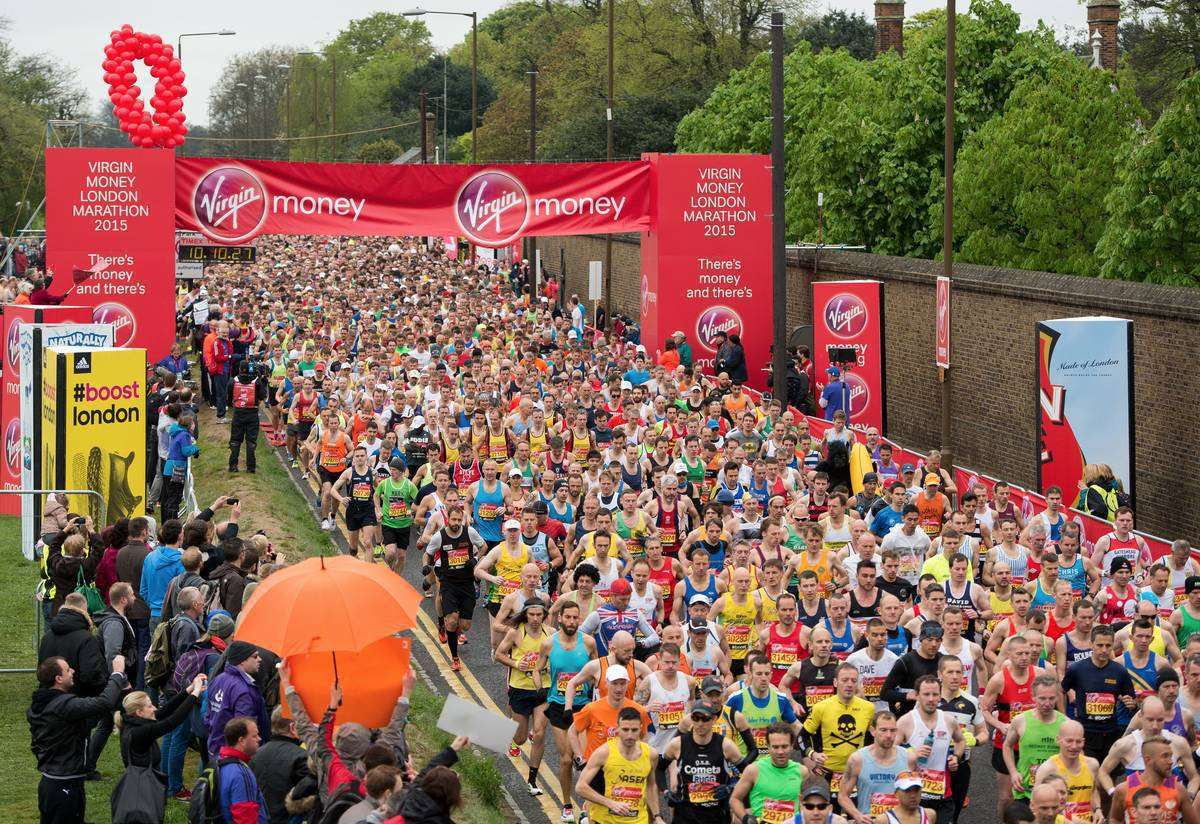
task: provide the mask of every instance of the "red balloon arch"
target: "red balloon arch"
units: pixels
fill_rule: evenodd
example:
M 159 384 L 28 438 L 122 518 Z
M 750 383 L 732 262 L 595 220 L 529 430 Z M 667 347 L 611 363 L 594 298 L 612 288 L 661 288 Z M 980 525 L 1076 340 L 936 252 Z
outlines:
M 109 85 L 109 96 L 122 131 L 126 132 L 135 146 L 150 148 L 173 148 L 183 144 L 187 133 L 182 98 L 188 93 L 184 84 L 185 74 L 171 44 L 163 42 L 160 35 L 136 31 L 128 23 L 110 33 L 111 43 L 105 47 L 104 79 Z M 134 60 L 141 60 L 149 67 L 151 76 L 158 79 L 149 103 L 154 112 L 147 112 L 134 69 Z

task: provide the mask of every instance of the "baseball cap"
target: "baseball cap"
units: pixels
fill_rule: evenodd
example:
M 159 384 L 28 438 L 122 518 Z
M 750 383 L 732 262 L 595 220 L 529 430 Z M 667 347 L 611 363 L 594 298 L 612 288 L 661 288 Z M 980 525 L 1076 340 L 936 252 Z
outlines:
M 520 468 L 514 466 L 510 469 L 509 473 L 509 477 L 517 476 L 521 476 L 523 474 Z
M 934 638 L 941 638 L 944 633 L 942 626 L 936 622 L 927 620 L 921 627 L 919 633 L 919 639 Z
M 915 466 L 910 463 L 906 463 L 902 465 L 901 472 L 905 474 L 915 472 Z
M 503 525 L 503 529 L 507 531 L 508 530 L 515 529 L 519 530 L 521 527 L 521 522 L 515 519 L 508 519 Z
M 940 477 L 934 473 L 927 473 L 924 478 L 923 485 L 927 486 L 932 485 L 937 485 L 941 483 Z
M 687 465 L 681 460 L 677 460 L 672 466 L 672 470 L 673 474 L 686 474 L 688 471 Z
M 700 715 L 710 719 L 718 717 L 721 711 L 711 702 L 707 700 L 702 699 L 694 702 L 689 713 L 694 717 Z
M 632 391 L 633 387 L 631 382 L 623 380 L 620 385 L 620 390 Z
M 862 478 L 862 482 L 865 483 L 878 482 L 879 478 L 877 472 L 866 472 Z
M 688 606 L 694 605 L 698 603 L 702 603 L 711 606 L 712 600 L 706 595 L 702 593 L 696 593 L 688 600 Z
M 836 377 L 840 376 L 840 369 L 835 366 L 830 366 L 825 370 L 826 374 L 831 376 Z
M 389 467 L 395 469 L 406 469 L 406 460 L 402 457 L 398 456 L 392 458 L 389 462 Z
M 702 679 L 700 686 L 701 693 L 706 694 L 717 692 L 723 692 L 724 688 L 724 684 L 718 676 L 710 675 Z
M 629 582 L 623 578 L 619 578 L 613 582 L 610 588 L 610 592 L 615 595 L 624 595 L 631 594 L 631 587 Z
M 540 514 L 548 514 L 549 510 L 546 502 L 539 500 L 533 503 L 532 508 L 535 513 Z
M 1200 576 L 1190 576 L 1185 579 L 1184 587 L 1185 594 L 1200 589 Z
M 806 799 L 813 796 L 818 796 L 827 802 L 831 802 L 830 788 L 824 780 L 818 779 L 812 779 L 803 786 L 801 790 L 801 799 Z
M 616 666 L 609 666 L 606 670 L 606 682 L 611 683 L 622 681 L 629 682 L 629 673 L 624 667 Z
M 1112 560 L 1110 567 L 1110 575 L 1121 569 L 1132 571 L 1132 565 L 1128 558 L 1119 557 Z
M 916 772 L 907 771 L 899 774 L 896 779 L 895 785 L 898 790 L 906 790 L 923 787 L 922 777 Z

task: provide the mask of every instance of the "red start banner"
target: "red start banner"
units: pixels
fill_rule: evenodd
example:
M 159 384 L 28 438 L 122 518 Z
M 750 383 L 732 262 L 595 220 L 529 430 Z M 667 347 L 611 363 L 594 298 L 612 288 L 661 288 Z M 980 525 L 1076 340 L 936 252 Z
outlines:
M 743 345 L 748 385 L 764 388 L 773 324 L 771 310 L 771 223 L 769 158 L 764 155 L 681 155 L 653 154 L 646 157 L 655 174 L 657 188 L 652 229 L 643 235 L 641 246 L 641 337 L 649 352 L 661 352 L 667 337 L 680 330 L 691 345 L 694 366 L 706 372 L 713 373 L 720 343 L 719 334 L 738 335 Z
M 152 363 L 168 353 L 175 331 L 175 249 L 173 204 L 175 196 L 174 153 L 168 149 L 107 149 L 51 148 L 46 150 L 46 194 L 47 268 L 54 273 L 52 292 L 66 291 L 77 271 L 87 276 L 75 285 L 68 302 L 92 307 L 92 322 L 114 324 L 116 345 L 145 348 Z
M 19 340 L 21 327 L 26 324 L 70 322 L 86 323 L 92 321 L 92 308 L 85 306 L 39 306 L 8 304 L 0 307 L 0 339 L 5 343 L 0 358 L 0 430 L 3 434 L 3 455 L 0 461 L 0 489 L 17 489 L 21 487 L 22 473 L 22 436 L 20 404 L 20 392 L 21 366 L 19 356 Z M 15 495 L 0 495 L 0 514 L 16 515 L 21 513 L 21 498 Z
M 838 366 L 849 398 L 848 425 L 857 431 L 876 426 L 882 434 L 886 429 L 886 417 L 883 298 L 883 284 L 878 281 L 818 281 L 813 283 L 814 343 L 812 355 L 817 385 L 814 393 L 818 399 L 832 379 L 826 370 L 831 366 Z
M 510 246 L 524 236 L 643 231 L 649 227 L 652 193 L 650 165 L 646 162 L 474 165 L 441 164 L 403 165 L 286 162 L 181 157 L 176 159 L 175 222 L 178 229 L 199 231 L 218 243 L 239 244 L 261 233 L 333 235 L 460 235 L 476 246 L 495 248 Z

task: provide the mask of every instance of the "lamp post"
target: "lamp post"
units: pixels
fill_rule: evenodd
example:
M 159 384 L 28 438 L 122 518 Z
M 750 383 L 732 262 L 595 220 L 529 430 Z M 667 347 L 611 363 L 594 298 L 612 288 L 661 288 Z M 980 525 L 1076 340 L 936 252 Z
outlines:
M 233 36 L 237 32 L 227 29 L 223 29 L 216 31 L 183 33 L 178 35 L 175 53 L 177 58 L 182 59 L 182 38 L 187 37 L 218 36 Z
M 477 161 L 477 142 L 476 137 L 477 119 L 477 12 L 436 11 L 417 7 L 401 13 L 403 16 L 414 17 L 421 17 L 427 15 L 441 15 L 470 17 L 472 23 L 471 46 L 472 61 L 471 74 L 471 132 L 472 136 L 471 151 L 472 164 Z
M 607 33 L 607 96 L 606 119 L 606 154 L 608 162 L 613 160 L 614 140 L 613 128 L 614 106 L 614 13 L 615 0 L 608 0 Z M 612 322 L 612 233 L 607 233 L 606 238 L 605 250 L 604 287 L 605 327 Z
M 285 129 L 285 134 L 284 149 L 285 159 L 290 159 L 291 116 L 292 100 L 292 89 L 291 64 L 277 64 L 276 68 L 286 72 Z
M 772 183 L 772 268 L 774 313 L 772 373 L 772 387 L 775 397 L 782 399 L 785 409 L 787 405 L 787 323 L 785 236 L 785 172 L 784 35 L 784 14 L 775 11 L 771 17 L 770 33 L 771 49 L 771 94 L 772 130 L 771 153 Z
M 947 29 L 945 75 L 944 209 L 943 258 L 943 272 L 951 286 L 947 291 L 947 308 L 949 316 L 953 319 L 953 313 L 949 312 L 953 291 L 953 197 L 955 85 L 956 81 L 955 64 L 956 0 L 947 0 Z M 940 369 L 941 397 L 941 447 L 944 468 L 953 473 L 953 448 L 951 439 L 952 405 L 952 390 L 951 369 Z
M 313 155 L 312 160 L 318 160 L 318 154 L 319 144 L 315 137 L 318 133 L 318 115 L 319 103 L 318 72 L 318 60 L 320 56 L 317 52 L 309 50 L 297 52 L 295 56 L 309 56 L 314 58 L 311 64 L 312 72 L 312 80 L 313 90 L 312 99 L 313 141 Z
M 252 96 L 257 108 L 260 121 L 260 127 L 257 131 L 257 137 L 266 137 L 266 117 L 263 111 L 265 100 L 265 90 L 264 85 L 268 78 L 264 75 L 260 73 L 253 77 Z

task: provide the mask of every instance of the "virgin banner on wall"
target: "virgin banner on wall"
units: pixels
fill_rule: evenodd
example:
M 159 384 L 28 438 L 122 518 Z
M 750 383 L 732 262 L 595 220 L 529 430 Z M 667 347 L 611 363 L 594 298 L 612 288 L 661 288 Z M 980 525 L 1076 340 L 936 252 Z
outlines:
M 93 322 L 114 324 L 117 345 L 146 348 L 151 361 L 166 356 L 175 334 L 175 317 L 174 152 L 167 149 L 104 149 L 54 148 L 46 149 L 46 198 L 47 266 L 55 275 L 52 291 L 62 293 L 71 283 L 75 271 L 94 273 L 76 286 L 69 299 L 72 304 L 91 306 Z
M 854 350 L 848 368 L 842 368 L 842 378 L 850 388 L 850 410 L 847 424 L 860 431 L 870 426 L 886 431 L 885 363 L 884 349 L 883 283 L 878 281 L 859 280 L 855 281 L 817 281 L 813 283 L 814 343 L 812 355 L 817 383 L 814 394 L 818 399 L 831 377 L 825 372 L 831 364 L 845 364 L 847 359 L 839 355 L 837 350 Z
M 27 434 L 22 431 L 20 393 L 22 366 L 20 356 L 20 340 L 22 329 L 29 324 L 53 323 L 70 321 L 81 322 L 91 321 L 92 309 L 86 306 L 37 306 L 8 304 L 0 308 L 0 340 L 4 340 L 4 349 L 0 356 L 0 431 L 2 435 L 3 456 L 0 460 L 0 487 L 7 489 L 22 488 L 22 469 L 23 439 Z M 0 495 L 0 514 L 15 515 L 21 511 L 20 495 Z
M 446 164 L 398 165 L 336 163 L 309 163 L 181 157 L 176 160 L 175 220 L 177 228 L 199 231 L 218 243 L 240 243 L 260 233 L 337 235 L 461 235 L 477 246 L 494 248 L 510 246 L 524 236 L 641 231 L 649 227 L 652 193 L 650 166 L 645 162 L 472 165 Z
M 1043 492 L 1053 484 L 1062 488 L 1065 500 L 1072 501 L 1078 494 L 1085 464 L 1107 464 L 1132 499 L 1134 492 L 1134 434 L 1132 340 L 1133 326 L 1130 320 L 1107 317 L 1082 317 L 1044 321 L 1036 324 L 1037 348 L 1038 435 L 1037 442 L 1038 488 Z
M 644 156 L 654 171 L 657 189 L 651 228 L 642 238 L 641 337 L 649 352 L 661 351 L 666 337 L 677 331 L 684 332 L 691 346 L 695 366 L 711 373 L 718 345 L 716 333 L 739 334 L 744 347 L 749 386 L 765 387 L 765 374 L 761 368 L 767 363 L 772 334 L 771 235 L 770 196 L 769 158 L 764 155 L 678 155 L 652 154 Z

